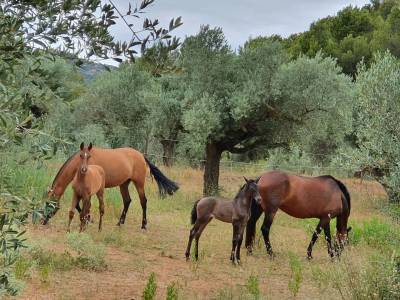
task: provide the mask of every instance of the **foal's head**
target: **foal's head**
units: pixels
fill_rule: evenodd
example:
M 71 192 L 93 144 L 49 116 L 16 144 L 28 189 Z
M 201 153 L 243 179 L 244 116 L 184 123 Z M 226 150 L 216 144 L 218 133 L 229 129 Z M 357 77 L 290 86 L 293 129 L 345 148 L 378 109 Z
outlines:
M 84 143 L 82 142 L 80 146 L 80 151 L 79 156 L 80 154 L 80 162 L 79 171 L 81 174 L 85 174 L 87 172 L 88 166 L 88 160 L 91 156 L 90 150 L 91 152 L 92 148 L 92 143 L 90 143 L 88 147 L 85 147 Z
M 241 192 L 243 192 L 246 198 L 247 199 L 251 202 L 254 199 L 258 204 L 261 200 L 261 195 L 260 197 L 258 186 L 256 181 L 252 179 L 248 180 L 248 179 L 244 177 L 246 184 L 242 187 Z

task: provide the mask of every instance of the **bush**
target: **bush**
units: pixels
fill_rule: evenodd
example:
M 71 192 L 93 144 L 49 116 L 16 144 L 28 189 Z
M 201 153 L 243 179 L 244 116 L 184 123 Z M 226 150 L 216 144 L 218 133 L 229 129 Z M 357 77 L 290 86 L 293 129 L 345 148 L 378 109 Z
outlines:
M 178 298 L 179 291 L 179 287 L 177 283 L 174 282 L 169 285 L 168 285 L 167 289 L 167 293 L 166 298 L 168 300 L 177 300 Z
M 78 233 L 74 232 L 67 234 L 66 244 L 73 250 L 77 252 L 78 256 L 75 260 L 77 265 L 82 268 L 91 270 L 100 271 L 106 269 L 105 256 L 105 248 L 103 245 L 94 243 L 94 242 L 88 234 L 82 233 Z
M 157 287 L 156 282 L 155 274 L 153 271 L 150 275 L 144 290 L 142 298 L 145 300 L 151 300 L 155 299 Z
M 346 257 L 344 255 L 335 268 L 321 269 L 314 273 L 314 278 L 319 283 L 319 287 L 325 290 L 328 285 L 339 292 L 343 299 L 352 299 L 356 300 L 371 299 L 400 299 L 400 257 L 396 257 L 389 258 L 382 256 L 371 257 L 367 262 L 362 262 L 358 263 Z
M 289 290 L 292 292 L 293 296 L 296 296 L 299 291 L 302 280 L 302 268 L 301 263 L 298 257 L 292 253 L 289 253 L 289 264 L 291 271 L 291 276 L 288 285 Z
M 261 294 L 260 292 L 259 283 L 259 278 L 256 276 L 252 275 L 248 278 L 246 286 L 248 291 L 252 297 L 252 299 L 259 299 Z

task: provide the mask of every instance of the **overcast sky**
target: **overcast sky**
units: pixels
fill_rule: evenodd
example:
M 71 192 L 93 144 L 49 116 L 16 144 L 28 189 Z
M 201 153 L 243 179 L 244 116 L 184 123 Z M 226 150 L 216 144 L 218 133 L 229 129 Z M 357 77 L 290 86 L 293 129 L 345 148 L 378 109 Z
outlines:
M 181 16 L 184 24 L 173 33 L 182 39 L 187 35 L 192 35 L 198 32 L 201 24 L 222 27 L 228 41 L 234 49 L 243 44 L 250 37 L 278 34 L 285 37 L 291 34 L 307 30 L 312 22 L 324 17 L 335 14 L 344 7 L 350 5 L 361 7 L 370 2 L 366 0 L 353 0 L 349 1 L 341 0 L 244 0 L 240 1 L 234 0 L 156 0 L 152 6 L 147 9 L 149 18 L 158 18 L 163 26 L 167 27 L 171 18 Z M 118 40 L 129 40 L 131 35 L 124 25 L 118 24 L 111 30 Z M 129 0 L 114 0 L 113 2 L 123 11 L 127 11 Z

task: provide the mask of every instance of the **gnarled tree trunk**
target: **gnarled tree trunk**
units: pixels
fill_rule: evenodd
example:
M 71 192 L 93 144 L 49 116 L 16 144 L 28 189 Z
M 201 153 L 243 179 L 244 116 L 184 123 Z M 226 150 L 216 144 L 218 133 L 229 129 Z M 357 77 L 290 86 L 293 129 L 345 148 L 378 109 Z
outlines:
M 219 173 L 221 155 L 223 151 L 221 147 L 220 147 L 215 143 L 208 143 L 206 147 L 206 158 L 204 174 L 204 179 L 203 194 L 206 196 L 214 195 L 218 193 Z
M 163 149 L 163 164 L 168 167 L 170 167 L 174 164 L 174 160 L 176 145 L 177 142 L 174 140 L 161 140 L 161 142 Z

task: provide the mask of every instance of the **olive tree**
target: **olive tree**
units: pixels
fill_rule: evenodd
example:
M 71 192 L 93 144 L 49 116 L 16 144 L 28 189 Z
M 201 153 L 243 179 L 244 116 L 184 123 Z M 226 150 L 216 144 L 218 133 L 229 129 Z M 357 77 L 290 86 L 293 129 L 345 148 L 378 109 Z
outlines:
M 357 87 L 357 96 L 354 107 L 354 128 L 357 138 L 357 143 L 358 149 L 352 153 L 351 160 L 355 165 L 363 169 L 368 168 L 380 171 L 373 174 L 378 181 L 385 187 L 391 201 L 399 201 L 400 193 L 400 135 L 399 126 L 400 104 L 400 61 L 388 52 L 376 54 L 373 62 L 368 69 L 364 64 L 360 68 L 356 83 Z
M 301 130 L 318 128 L 322 131 L 327 128 L 330 114 L 336 115 L 339 107 L 350 104 L 351 94 L 351 79 L 341 73 L 341 69 L 336 64 L 335 60 L 318 55 L 314 58 L 300 57 L 296 61 L 288 62 L 287 57 L 280 43 L 270 39 L 254 47 L 244 47 L 237 55 L 232 52 L 226 42 L 221 29 L 211 29 L 205 25 L 198 34 L 185 40 L 182 46 L 181 57 L 186 85 L 185 110 L 183 114 L 184 126 L 190 137 L 203 145 L 205 151 L 204 194 L 211 194 L 218 190 L 219 164 L 223 152 L 243 153 L 261 146 L 272 148 L 284 145 L 294 138 L 302 138 Z

